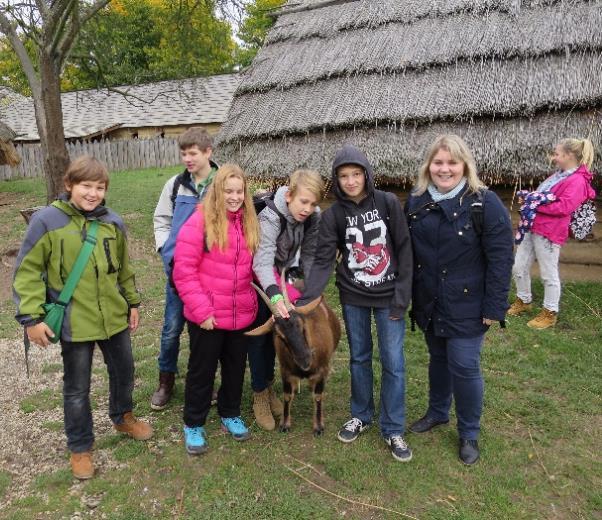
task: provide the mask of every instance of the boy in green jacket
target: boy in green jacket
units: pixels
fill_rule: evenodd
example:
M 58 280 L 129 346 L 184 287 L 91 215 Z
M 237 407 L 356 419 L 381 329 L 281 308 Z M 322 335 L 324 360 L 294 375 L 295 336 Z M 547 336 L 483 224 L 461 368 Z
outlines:
M 65 191 L 53 204 L 33 214 L 17 259 L 13 283 L 14 300 L 17 306 L 16 320 L 25 327 L 29 340 L 46 348 L 54 334 L 44 321 L 44 303 L 56 301 L 75 263 L 92 221 L 98 220 L 96 243 L 66 309 L 60 339 L 64 370 L 63 386 L 65 429 L 73 474 L 78 479 L 90 479 L 94 472 L 91 451 L 94 440 L 89 394 L 93 350 L 96 342 L 101 349 L 109 374 L 109 414 L 115 428 L 139 441 L 151 438 L 152 428 L 148 424 L 135 418 L 132 413 L 132 398 L 134 371 L 130 334 L 138 328 L 140 298 L 135 286 L 134 273 L 129 263 L 124 224 L 120 217 L 102 204 L 109 184 L 108 172 L 102 163 L 88 155 L 71 162 L 64 177 Z

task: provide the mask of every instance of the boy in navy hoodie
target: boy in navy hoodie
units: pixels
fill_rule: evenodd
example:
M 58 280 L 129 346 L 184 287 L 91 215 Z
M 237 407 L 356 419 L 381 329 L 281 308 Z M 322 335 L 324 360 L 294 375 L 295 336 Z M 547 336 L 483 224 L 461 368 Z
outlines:
M 405 329 L 404 315 L 410 303 L 412 274 L 412 249 L 406 221 L 400 202 L 394 194 L 374 189 L 373 169 L 363 152 L 353 146 L 347 144 L 336 155 L 332 169 L 332 184 L 337 201 L 324 212 L 321 220 L 316 258 L 306 281 L 306 290 L 297 305 L 304 305 L 320 295 L 327 285 L 337 251 L 341 252 L 341 259 L 336 268 L 336 282 L 339 292 L 350 350 L 351 392 L 351 418 L 343 425 L 338 434 L 339 440 L 345 443 L 353 442 L 373 421 L 375 413 L 373 389 L 371 315 L 375 317 L 382 370 L 382 380 L 380 398 L 380 429 L 385 442 L 390 446 L 393 457 L 400 461 L 409 461 L 413 454 L 403 438 L 405 427 L 405 373 L 403 348 Z

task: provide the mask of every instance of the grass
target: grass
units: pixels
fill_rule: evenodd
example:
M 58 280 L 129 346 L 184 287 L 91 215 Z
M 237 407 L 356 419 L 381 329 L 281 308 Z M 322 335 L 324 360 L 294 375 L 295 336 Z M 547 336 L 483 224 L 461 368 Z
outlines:
M 181 434 L 184 379 L 188 350 L 185 335 L 173 405 L 161 412 L 152 412 L 148 404 L 157 380 L 156 358 L 163 311 L 164 276 L 152 240 L 152 213 L 163 183 L 178 169 L 123 172 L 113 174 L 107 203 L 123 216 L 129 228 L 131 251 L 143 297 L 141 328 L 133 338 L 137 379 L 134 395 L 137 415 L 151 417 L 156 434 L 149 443 L 137 443 L 111 432 L 97 438 L 96 451 L 112 461 L 113 470 L 101 467 L 95 479 L 74 486 L 65 458 L 65 468 L 37 477 L 27 495 L 2 511 L 5 518 L 64 518 L 80 510 L 88 497 L 96 497 L 95 513 L 112 519 L 183 518 L 326 518 L 402 518 L 391 510 L 422 519 L 602 518 L 601 412 L 602 283 L 565 283 L 559 325 L 553 330 L 537 332 L 525 327 L 529 317 L 512 319 L 505 331 L 492 326 L 482 353 L 486 390 L 481 441 L 482 459 L 475 467 L 467 468 L 458 463 L 455 421 L 429 434 L 406 436 L 415 456 L 408 465 L 395 462 L 374 427 L 349 446 L 336 441 L 335 431 L 348 417 L 349 382 L 347 345 L 344 337 L 335 356 L 325 398 L 327 434 L 318 440 L 311 435 L 311 398 L 305 386 L 293 403 L 293 429 L 288 435 L 252 429 L 253 440 L 239 444 L 220 434 L 216 410 L 212 409 L 207 426 L 211 451 L 200 459 L 185 455 Z M 422 416 L 427 404 L 427 353 L 421 333 L 408 331 L 406 337 L 407 421 Z M 43 203 L 45 189 L 41 182 L 26 180 L 0 183 L 0 189 L 26 204 Z M 26 399 L 35 410 L 59 404 L 60 387 Z M 5 338 L 18 333 L 12 322 L 12 305 L 7 300 L 0 305 L 0 328 Z M 243 416 L 252 419 L 251 392 L 247 381 L 243 398 Z M 19 223 L 6 234 L 15 246 L 25 227 Z M 0 472 L 0 498 L 10 486 L 10 475 Z M 8 229 L 9 214 L 1 212 L 0 229 Z M 332 284 L 328 287 L 328 301 L 337 303 L 336 292 Z M 535 301 L 541 301 L 542 285 L 535 284 Z M 106 407 L 106 395 L 94 397 Z M 377 359 L 375 382 L 381 381 Z M 386 509 L 367 508 L 359 503 L 366 503 Z M 46 370 L 53 373 L 58 368 L 52 364 Z M 58 429 L 53 421 L 45 427 Z

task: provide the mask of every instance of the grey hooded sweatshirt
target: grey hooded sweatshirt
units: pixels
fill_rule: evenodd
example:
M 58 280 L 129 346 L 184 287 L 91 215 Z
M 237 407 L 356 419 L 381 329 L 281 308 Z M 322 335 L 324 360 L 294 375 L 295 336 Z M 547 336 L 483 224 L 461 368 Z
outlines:
M 307 226 L 302 222 L 296 221 L 289 211 L 285 196 L 288 192 L 288 186 L 281 186 L 274 195 L 274 204 L 276 208 L 285 218 L 287 223 L 286 230 L 281 231 L 281 217 L 267 205 L 259 214 L 258 218 L 260 227 L 260 243 L 253 260 L 253 271 L 261 286 L 269 297 L 273 296 L 281 292 L 275 277 L 274 270 L 281 274 L 283 268 L 289 269 L 294 266 L 298 266 L 303 273 L 307 273 L 311 268 L 315 254 L 320 210 L 317 206 L 314 213 L 308 217 L 309 221 Z
M 341 259 L 336 268 L 336 284 L 339 290 L 341 303 L 365 307 L 390 308 L 390 317 L 401 318 L 410 304 L 413 262 L 411 243 L 406 220 L 400 202 L 393 193 L 375 191 L 372 167 L 364 153 L 352 145 L 346 145 L 336 154 L 332 168 L 332 186 L 337 199 L 332 206 L 323 212 L 320 224 L 318 244 L 312 269 L 305 281 L 306 290 L 296 305 L 304 305 L 322 294 L 328 282 L 337 251 L 341 252 Z M 347 197 L 340 188 L 337 177 L 337 168 L 347 164 L 359 165 L 364 169 L 366 197 L 357 203 Z M 387 214 L 382 215 L 383 207 L 379 210 L 375 197 L 378 193 L 379 200 L 385 200 Z

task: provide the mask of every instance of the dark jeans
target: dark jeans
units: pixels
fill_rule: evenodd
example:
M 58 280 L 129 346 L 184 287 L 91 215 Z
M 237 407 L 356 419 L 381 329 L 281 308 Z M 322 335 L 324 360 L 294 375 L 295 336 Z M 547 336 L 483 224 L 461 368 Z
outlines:
M 483 405 L 484 383 L 480 367 L 480 356 L 484 335 L 471 338 L 452 338 L 436 337 L 429 328 L 424 335 L 430 353 L 429 372 L 429 408 L 426 414 L 436 420 L 447 420 L 453 395 L 455 402 L 458 425 L 458 432 L 461 439 L 477 440 L 480 429 L 480 419 Z
M 262 336 L 252 336 L 247 339 L 249 366 L 251 378 L 251 386 L 254 392 L 260 392 L 266 389 L 270 383 L 274 380 L 275 362 L 275 351 L 272 332 Z M 260 297 L 258 300 L 258 313 L 253 325 L 249 328 L 253 329 L 265 323 L 272 315 L 270 310 Z
M 372 423 L 375 410 L 373 391 L 373 371 L 372 367 L 373 349 L 371 326 L 371 315 L 374 314 L 376 325 L 382 374 L 380 397 L 380 427 L 382 436 L 387 438 L 393 435 L 403 435 L 405 427 L 405 371 L 404 348 L 405 323 L 403 319 L 397 320 L 389 319 L 390 308 L 374 308 L 343 304 L 343 314 L 350 350 L 351 394 L 351 415 L 367 423 Z
M 209 331 L 201 328 L 192 322 L 188 322 L 188 329 L 190 337 L 190 354 L 186 379 L 184 410 L 184 424 L 189 427 L 204 426 L 210 407 L 213 387 L 218 360 L 221 366 L 221 385 L 218 392 L 218 412 L 221 417 L 240 417 L 240 408 L 246 363 L 247 345 L 247 337 L 243 335 L 244 330 L 231 331 L 216 329 Z
M 169 372 L 176 373 L 178 369 L 177 365 L 180 346 L 180 337 L 185 325 L 185 319 L 183 315 L 183 304 L 175 290 L 168 281 L 166 285 L 165 296 L 164 322 L 161 334 L 160 347 L 160 353 L 158 359 L 158 364 L 160 372 Z
M 61 351 L 64 369 L 63 384 L 65 429 L 68 449 L 74 453 L 89 451 L 94 443 L 93 424 L 89 394 L 94 345 L 97 343 L 101 350 L 109 375 L 109 415 L 114 424 L 123 422 L 123 414 L 133 409 L 132 394 L 134 383 L 134 368 L 129 329 L 126 329 L 106 340 L 83 342 L 61 342 Z

